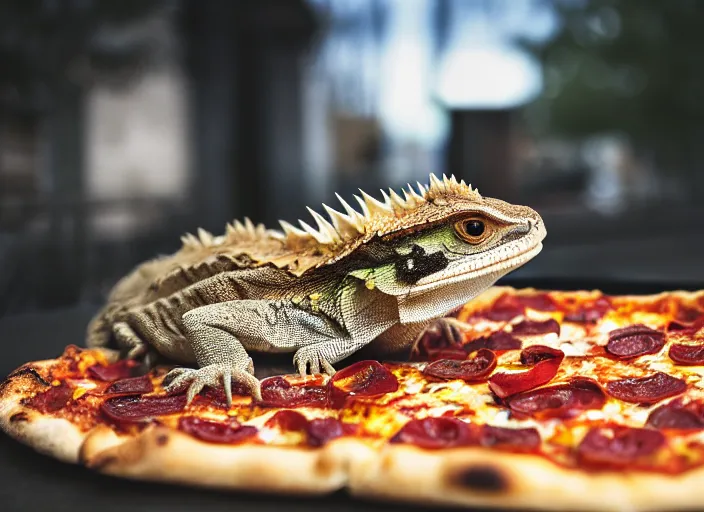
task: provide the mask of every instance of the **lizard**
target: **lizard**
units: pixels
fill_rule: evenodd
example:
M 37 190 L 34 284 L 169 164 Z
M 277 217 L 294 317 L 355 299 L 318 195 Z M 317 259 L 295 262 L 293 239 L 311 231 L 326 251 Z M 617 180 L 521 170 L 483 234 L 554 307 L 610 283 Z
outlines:
M 380 354 L 395 352 L 412 344 L 434 320 L 447 315 L 492 286 L 500 278 L 539 254 L 546 232 L 542 218 L 534 209 L 483 196 L 476 189 L 455 177 L 430 175 L 428 183 L 402 189 L 402 195 L 390 188 L 380 201 L 363 191 L 354 196 L 361 206 L 357 210 L 337 194 L 345 214 L 323 204 L 329 219 L 309 208 L 318 228 L 300 220 L 300 228 L 282 220 L 280 231 L 250 221 L 227 223 L 224 235 L 215 236 L 204 230 L 182 237 L 182 246 L 177 252 L 142 263 L 113 287 L 106 304 L 87 326 L 87 344 L 91 347 L 118 347 L 126 358 L 142 358 L 149 367 L 159 356 L 183 365 L 173 368 L 165 377 L 165 391 L 186 390 L 188 403 L 206 386 L 223 389 L 229 404 L 232 400 L 232 382 L 244 387 L 257 401 L 261 399 L 260 381 L 255 377 L 251 352 L 277 353 L 294 352 L 293 362 L 299 374 L 336 373 L 333 365 L 366 346 Z

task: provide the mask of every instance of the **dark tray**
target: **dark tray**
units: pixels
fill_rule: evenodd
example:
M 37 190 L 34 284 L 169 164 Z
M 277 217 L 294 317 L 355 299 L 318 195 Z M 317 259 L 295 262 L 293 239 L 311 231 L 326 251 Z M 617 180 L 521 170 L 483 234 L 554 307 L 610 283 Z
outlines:
M 354 499 L 341 492 L 322 498 L 308 498 L 232 492 L 223 492 L 125 480 L 100 475 L 81 467 L 62 463 L 38 453 L 0 433 L 0 511 L 45 510 L 107 512 L 117 512 L 201 510 L 205 512 L 254 510 L 263 512 L 267 511 L 308 512 L 320 510 L 391 512 L 407 510 L 410 505 L 392 505 Z M 56 357 L 68 343 L 81 344 L 86 323 L 96 309 L 85 307 L 39 314 L 24 315 L 0 319 L 0 336 L 2 351 L 0 362 L 0 373 L 2 377 L 26 361 Z M 675 289 L 694 290 L 704 288 L 704 283 L 620 282 L 588 282 L 542 279 L 506 279 L 501 283 L 518 287 L 531 286 L 544 289 L 600 289 L 609 294 L 646 294 Z

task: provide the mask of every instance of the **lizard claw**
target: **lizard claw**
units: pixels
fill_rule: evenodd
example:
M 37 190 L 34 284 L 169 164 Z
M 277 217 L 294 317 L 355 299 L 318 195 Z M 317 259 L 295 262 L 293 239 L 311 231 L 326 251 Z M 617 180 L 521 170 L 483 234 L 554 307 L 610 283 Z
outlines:
M 137 359 L 146 354 L 147 349 L 145 344 L 135 346 L 128 350 L 126 357 L 129 359 Z
M 133 348 L 128 351 L 125 358 L 132 360 L 137 360 L 141 359 L 144 366 L 149 369 L 153 368 L 157 364 L 159 356 L 155 351 L 145 348 L 146 347 L 141 345 Z
M 156 364 L 159 357 L 157 352 L 146 343 L 140 339 L 129 325 L 123 322 L 117 322 L 113 327 L 113 331 L 116 338 L 118 346 L 125 352 L 125 357 L 130 360 L 142 360 L 143 364 L 146 368 L 153 368 Z
M 444 317 L 437 319 L 437 325 L 442 329 L 443 333 L 450 342 L 455 345 L 462 345 L 464 338 L 464 334 L 470 326 L 463 322 L 451 317 Z
M 461 346 L 465 340 L 464 335 L 470 327 L 467 323 L 461 321 L 451 317 L 442 317 L 437 319 L 422 330 L 415 339 L 412 345 L 414 352 L 417 348 L 419 343 L 424 336 L 429 333 L 438 334 L 443 334 L 451 346 Z
M 227 400 L 228 408 L 232 403 L 232 379 L 246 387 L 257 401 L 261 400 L 260 381 L 253 375 L 247 371 L 232 368 L 229 364 L 213 364 L 199 369 L 183 368 L 176 368 L 170 371 L 164 380 L 170 383 L 163 388 L 168 393 L 181 391 L 187 387 L 187 405 L 189 405 L 198 393 L 206 386 L 214 388 L 223 387 Z
M 306 376 L 308 373 L 308 369 L 310 369 L 309 374 L 313 375 L 321 372 L 322 367 L 323 372 L 329 375 L 333 375 L 337 372 L 332 365 L 320 354 L 319 350 L 309 346 L 299 349 L 294 356 L 294 364 L 301 376 Z

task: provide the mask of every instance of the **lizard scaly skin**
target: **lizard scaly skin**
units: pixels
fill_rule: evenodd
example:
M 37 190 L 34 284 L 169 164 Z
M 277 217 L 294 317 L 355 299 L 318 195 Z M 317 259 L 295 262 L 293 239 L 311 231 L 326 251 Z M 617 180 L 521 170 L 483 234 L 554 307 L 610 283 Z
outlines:
M 333 365 L 368 345 L 382 354 L 409 346 L 428 323 L 471 300 L 504 275 L 539 254 L 546 232 L 541 217 L 532 209 L 483 196 L 460 180 L 430 176 L 430 185 L 403 190 L 403 197 L 392 190 L 380 202 L 363 192 L 359 200 L 361 213 L 338 197 L 347 213 L 343 214 L 324 205 L 330 220 L 311 210 L 317 229 L 300 220 L 301 229 L 282 221 L 281 233 L 247 221 L 228 225 L 224 235 L 216 237 L 204 231 L 183 238 L 184 247 L 172 255 L 145 262 L 115 286 L 104 308 L 88 327 L 88 346 L 118 345 L 130 358 L 145 357 L 150 364 L 155 354 L 185 365 L 169 372 L 167 390 L 187 387 L 189 402 L 204 386 L 223 387 L 230 401 L 232 380 L 248 388 L 257 399 L 261 396 L 249 352 L 294 352 L 294 364 L 300 373 L 335 372 Z

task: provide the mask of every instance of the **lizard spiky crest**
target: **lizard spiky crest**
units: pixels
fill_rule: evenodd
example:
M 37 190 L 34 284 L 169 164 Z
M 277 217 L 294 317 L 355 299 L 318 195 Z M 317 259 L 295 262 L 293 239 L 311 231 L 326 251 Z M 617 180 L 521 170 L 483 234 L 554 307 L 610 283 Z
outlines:
M 383 202 L 360 190 L 360 196 L 354 195 L 360 206 L 361 212 L 354 209 L 337 194 L 345 214 L 323 204 L 330 220 L 308 208 L 318 228 L 313 227 L 303 220 L 299 220 L 300 228 L 285 221 L 280 221 L 282 232 L 266 229 L 263 224 L 254 225 L 248 218 L 242 223 L 238 221 L 227 225 L 225 235 L 216 237 L 202 229 L 198 229 L 198 237 L 191 234 L 184 235 L 182 252 L 201 253 L 205 251 L 214 255 L 245 254 L 261 265 L 270 263 L 299 275 L 313 267 L 317 267 L 337 261 L 370 239 L 443 219 L 481 201 L 482 197 L 476 189 L 452 176 L 440 179 L 431 173 L 428 187 L 418 183 L 416 191 L 410 184 L 402 191 L 403 197 L 390 188 L 388 193 L 381 191 Z
M 463 181 L 459 181 L 454 177 L 443 176 L 442 180 L 431 174 L 429 188 L 418 183 L 418 192 L 409 184 L 408 191 L 402 190 L 404 198 L 391 188 L 388 193 L 381 189 L 383 201 L 378 200 L 360 189 L 360 196 L 354 196 L 360 205 L 361 213 L 355 210 L 338 195 L 337 196 L 346 211 L 346 215 L 323 204 L 331 220 L 332 224 L 312 209 L 308 209 L 318 225 L 317 230 L 300 220 L 303 231 L 284 221 L 280 221 L 285 234 L 285 242 L 290 249 L 297 250 L 309 245 L 324 245 L 335 249 L 370 233 L 383 234 L 395 226 L 407 224 L 404 219 L 411 220 L 414 225 L 417 221 L 417 211 L 423 204 L 432 203 L 438 205 L 442 203 L 448 204 L 450 200 L 460 198 L 471 201 L 482 200 L 479 192 Z

